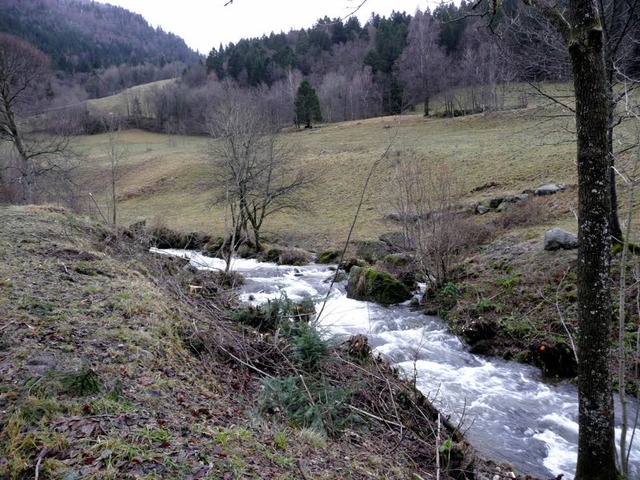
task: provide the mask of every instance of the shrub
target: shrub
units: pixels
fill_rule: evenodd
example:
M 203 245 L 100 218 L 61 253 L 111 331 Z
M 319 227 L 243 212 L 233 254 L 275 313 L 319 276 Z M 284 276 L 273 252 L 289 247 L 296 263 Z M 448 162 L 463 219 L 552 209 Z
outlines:
M 510 203 L 503 212 L 494 219 L 494 224 L 504 229 L 529 226 L 543 223 L 549 216 L 545 208 L 542 200 L 536 197 L 531 197 L 517 203 Z
M 290 337 L 293 348 L 293 356 L 298 366 L 305 371 L 311 373 L 317 370 L 325 358 L 328 350 L 326 341 L 322 338 L 321 334 L 312 324 L 301 322 L 294 322 L 288 333 Z
M 85 396 L 94 394 L 100 392 L 101 388 L 101 383 L 97 374 L 89 367 L 85 365 L 79 373 L 75 374 L 68 374 L 64 376 L 61 381 L 66 393 L 78 396 Z
M 315 306 L 313 300 L 307 296 L 295 305 L 287 296 L 284 291 L 279 298 L 270 300 L 263 304 L 256 306 L 248 305 L 244 305 L 231 311 L 228 317 L 233 321 L 239 322 L 252 327 L 256 328 L 261 331 L 273 332 L 282 327 L 284 334 L 294 338 L 301 329 L 314 319 L 315 311 Z
M 269 248 L 269 249 L 262 253 L 262 261 L 276 263 L 278 262 L 280 257 L 282 253 L 282 250 L 278 248 Z
M 194 249 L 204 249 L 207 244 L 211 242 L 211 237 L 205 234 L 196 232 L 188 233 L 182 233 L 168 228 L 164 226 L 157 226 L 150 229 L 151 243 L 152 245 L 158 248 Z
M 281 320 L 281 314 L 278 300 L 273 300 L 261 305 L 256 306 L 250 305 L 244 305 L 229 312 L 228 316 L 230 321 L 238 322 L 260 330 L 262 332 L 274 332 L 279 328 Z
M 290 376 L 282 378 L 267 378 L 262 381 L 262 389 L 258 396 L 258 407 L 261 412 L 272 412 L 280 411 L 291 423 L 300 428 L 308 428 L 329 434 L 336 434 L 343 430 L 352 417 L 344 404 L 348 396 L 346 390 L 336 387 L 321 379 L 301 376 Z

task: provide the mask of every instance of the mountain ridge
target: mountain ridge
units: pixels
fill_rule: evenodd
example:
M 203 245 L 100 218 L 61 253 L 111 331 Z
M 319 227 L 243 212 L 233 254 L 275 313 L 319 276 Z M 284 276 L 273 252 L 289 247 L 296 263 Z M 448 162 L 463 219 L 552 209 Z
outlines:
M 123 64 L 139 65 L 145 63 L 161 66 L 170 62 L 195 63 L 202 57 L 187 45 L 183 39 L 158 27 L 154 28 L 140 15 L 121 7 L 85 0 L 0 0 L 0 31 L 13 34 L 28 41 L 51 57 L 55 68 L 68 73 L 90 72 L 96 69 Z

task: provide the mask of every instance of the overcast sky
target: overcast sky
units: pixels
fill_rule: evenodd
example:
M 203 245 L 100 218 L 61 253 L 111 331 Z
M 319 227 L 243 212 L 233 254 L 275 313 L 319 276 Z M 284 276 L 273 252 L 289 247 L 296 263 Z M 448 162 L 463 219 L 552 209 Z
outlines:
M 225 46 L 242 38 L 260 37 L 264 34 L 287 32 L 291 29 L 308 28 L 325 15 L 331 18 L 344 17 L 352 13 L 364 0 L 233 0 L 232 5 L 223 6 L 229 0 L 98 0 L 102 2 L 120 6 L 142 15 L 154 27 L 160 26 L 166 31 L 171 32 L 183 38 L 190 47 L 206 54 L 214 47 Z M 363 26 L 373 12 L 388 17 L 392 11 L 403 11 L 412 15 L 419 8 L 424 11 L 428 7 L 433 7 L 437 2 L 425 0 L 367 0 L 356 14 Z

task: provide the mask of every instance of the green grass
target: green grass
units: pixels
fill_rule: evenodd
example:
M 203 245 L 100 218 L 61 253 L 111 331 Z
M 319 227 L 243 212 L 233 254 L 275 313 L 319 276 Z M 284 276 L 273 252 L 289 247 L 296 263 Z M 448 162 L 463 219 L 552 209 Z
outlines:
M 263 229 L 269 239 L 285 244 L 316 248 L 338 245 L 346 238 L 367 174 L 375 161 L 389 151 L 374 173 L 354 236 L 355 240 L 374 238 L 393 227 L 383 225 L 384 214 L 391 213 L 389 205 L 389 181 L 394 162 L 405 159 L 415 159 L 421 162 L 441 162 L 452 166 L 459 175 L 466 193 L 462 203 L 471 203 L 499 194 L 514 194 L 550 183 L 577 184 L 571 116 L 557 107 L 531 96 L 528 108 L 451 118 L 425 118 L 419 113 L 396 117 L 387 117 L 323 125 L 311 130 L 289 130 L 284 133 L 296 152 L 295 163 L 301 168 L 322 174 L 320 180 L 303 192 L 298 202 L 309 210 L 283 212 L 267 219 Z M 216 172 L 208 160 L 209 139 L 202 137 L 179 137 L 128 130 L 121 137 L 129 152 L 122 162 L 122 178 L 118 181 L 119 217 L 124 226 L 144 218 L 151 224 L 162 224 L 175 229 L 219 234 L 224 230 L 225 218 L 223 206 L 214 204 L 217 194 L 213 188 Z M 76 138 L 77 147 L 85 153 L 86 160 L 80 173 L 85 192 L 91 191 L 106 218 L 109 208 L 107 200 L 108 160 L 106 152 L 107 135 Z M 575 229 L 575 219 L 570 209 L 578 207 L 575 191 L 564 205 L 562 215 L 556 215 L 556 224 Z M 550 85 L 552 92 L 561 92 L 565 85 Z M 490 189 L 480 188 L 492 182 L 498 185 Z M 95 205 L 91 213 L 98 215 Z

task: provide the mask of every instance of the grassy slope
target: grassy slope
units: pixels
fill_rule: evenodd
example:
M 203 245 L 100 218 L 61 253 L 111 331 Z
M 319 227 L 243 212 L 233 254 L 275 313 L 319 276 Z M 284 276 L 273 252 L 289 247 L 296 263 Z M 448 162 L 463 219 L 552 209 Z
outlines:
M 413 391 L 377 362 L 360 363 L 338 348 L 325 361 L 321 375 L 351 392 L 350 403 L 364 413 L 343 436 L 327 438 L 316 432 L 297 428 L 275 416 L 270 420 L 257 414 L 255 394 L 260 390 L 257 373 L 244 365 L 253 362 L 275 375 L 287 374 L 289 358 L 282 341 L 240 329 L 216 316 L 217 306 L 187 295 L 189 282 L 195 282 L 177 262 L 154 257 L 139 246 L 121 241 L 101 225 L 52 207 L 0 207 L 3 234 L 0 238 L 0 332 L 0 479 L 34 478 L 143 479 L 177 478 L 364 479 L 434 477 L 437 452 L 435 414 L 428 406 L 418 407 Z M 453 443 L 467 455 L 473 454 L 464 444 Z M 449 434 L 443 427 L 441 441 Z M 476 458 L 476 469 L 484 464 Z M 398 421 L 406 426 L 397 431 Z M 375 421 L 382 415 L 389 421 Z
M 574 252 L 550 254 L 543 251 L 544 233 L 555 225 L 576 233 L 577 183 L 571 114 L 531 95 L 528 108 L 456 118 L 424 118 L 419 114 L 347 122 L 285 133 L 287 141 L 295 145 L 300 167 L 322 172 L 322 179 L 306 192 L 302 201 L 311 211 L 290 212 L 267 219 L 264 230 L 274 242 L 317 250 L 338 246 L 345 240 L 365 179 L 373 163 L 387 153 L 374 172 L 353 240 L 374 239 L 398 226 L 383 223 L 383 217 L 390 212 L 389 191 L 391 170 L 396 160 L 413 158 L 426 163 L 442 162 L 452 166 L 464 188 L 463 205 L 552 183 L 565 183 L 568 187 L 563 193 L 535 201 L 524 215 L 528 219 L 500 227 L 504 214 L 492 213 L 475 218 L 494 232 L 490 243 L 461 261 L 450 281 L 456 288 L 455 298 L 435 297 L 429 310 L 446 317 L 454 331 L 466 337 L 478 351 L 532 362 L 553 373 L 571 355 L 566 330 L 559 316 L 559 308 L 570 331 L 575 328 Z M 224 214 L 221 206 L 212 204 L 214 172 L 207 161 L 207 138 L 165 136 L 133 131 L 124 134 L 132 154 L 125 161 L 127 175 L 120 183 L 120 212 L 123 225 L 145 218 L 151 223 L 161 223 L 177 229 L 218 234 L 224 230 Z M 105 169 L 105 136 L 80 138 L 90 158 L 85 173 L 93 180 L 94 192 L 105 188 L 99 173 Z M 567 98 L 566 85 L 549 85 L 546 90 Z M 620 189 L 621 215 L 625 215 L 627 194 Z
M 89 114 L 97 117 L 106 115 L 112 112 L 117 112 L 121 115 L 127 115 L 131 108 L 133 99 L 137 97 L 144 109 L 144 97 L 155 89 L 161 89 L 166 85 L 176 81 L 173 79 L 166 79 L 132 87 L 121 93 L 87 102 Z M 143 115 L 153 113 L 142 111 Z
M 340 243 L 345 239 L 366 176 L 373 163 L 389 149 L 388 154 L 374 173 L 361 219 L 355 234 L 356 238 L 375 238 L 389 228 L 382 224 L 382 217 L 389 212 L 387 190 L 390 170 L 397 159 L 416 158 L 424 162 L 439 161 L 452 165 L 460 177 L 468 194 L 463 201 L 470 202 L 499 193 L 516 193 L 552 182 L 575 184 L 574 146 L 568 141 L 565 118 L 546 118 L 556 110 L 533 106 L 526 110 L 485 114 L 453 119 L 425 118 L 419 115 L 372 119 L 321 126 L 315 129 L 285 133 L 287 141 L 295 146 L 297 164 L 302 168 L 322 173 L 321 179 L 305 192 L 300 203 L 311 210 L 279 214 L 267 220 L 263 229 L 279 242 L 317 248 Z M 124 178 L 119 182 L 120 216 L 124 225 L 143 218 L 182 230 L 197 230 L 215 234 L 223 231 L 224 215 L 222 207 L 211 202 L 216 196 L 211 187 L 216 174 L 207 161 L 207 138 L 172 137 L 135 131 L 124 132 L 122 139 L 129 147 L 129 155 L 123 162 Z M 89 180 L 89 187 L 101 203 L 105 198 L 106 136 L 80 138 L 78 144 L 88 157 L 84 174 Z M 491 190 L 475 194 L 470 191 L 492 181 L 499 185 Z M 570 213 L 565 220 L 572 222 Z

